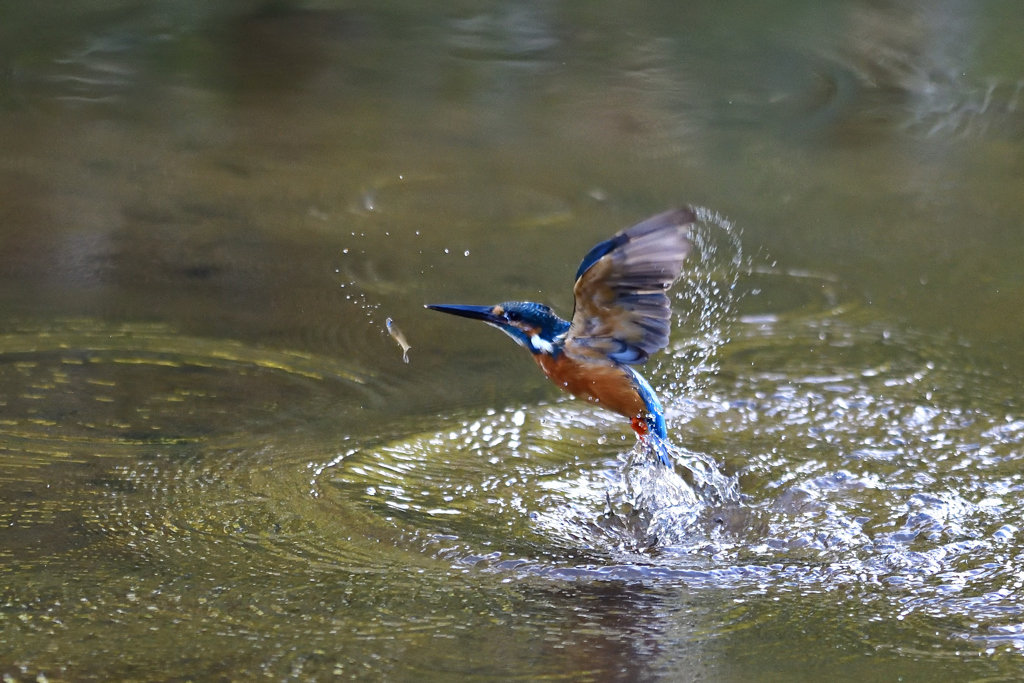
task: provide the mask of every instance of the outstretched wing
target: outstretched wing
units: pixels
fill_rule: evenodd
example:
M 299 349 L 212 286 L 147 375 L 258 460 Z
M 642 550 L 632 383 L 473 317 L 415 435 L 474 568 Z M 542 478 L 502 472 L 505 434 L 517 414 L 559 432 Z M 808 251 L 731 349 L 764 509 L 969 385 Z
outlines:
M 650 355 L 668 344 L 671 319 L 670 301 L 665 293 L 680 275 L 683 261 L 692 249 L 688 229 L 696 220 L 694 210 L 688 206 L 660 214 L 622 231 L 594 247 L 581 262 L 574 288 L 575 306 L 570 328 L 566 335 L 565 350 L 571 355 L 595 359 L 606 358 L 619 363 L 644 364 Z

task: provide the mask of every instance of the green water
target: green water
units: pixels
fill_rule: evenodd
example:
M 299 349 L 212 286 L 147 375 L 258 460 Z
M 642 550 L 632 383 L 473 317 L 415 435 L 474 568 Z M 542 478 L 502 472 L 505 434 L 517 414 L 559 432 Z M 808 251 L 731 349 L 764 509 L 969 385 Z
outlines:
M 0 6 L 0 673 L 6 680 L 721 681 L 1016 681 L 1024 678 L 1024 445 L 1022 312 L 1024 308 L 1024 9 L 1010 0 L 967 3 L 910 1 L 622 3 L 464 2 L 434 7 L 416 3 L 99 2 Z M 589 247 L 622 227 L 682 202 L 704 207 L 697 250 L 676 288 L 673 342 L 643 370 L 663 399 L 681 460 L 675 474 L 650 468 L 620 418 L 559 395 L 522 350 L 488 327 L 423 310 L 422 304 L 538 300 L 570 313 L 572 274 Z M 398 323 L 412 347 L 407 365 L 384 320 Z

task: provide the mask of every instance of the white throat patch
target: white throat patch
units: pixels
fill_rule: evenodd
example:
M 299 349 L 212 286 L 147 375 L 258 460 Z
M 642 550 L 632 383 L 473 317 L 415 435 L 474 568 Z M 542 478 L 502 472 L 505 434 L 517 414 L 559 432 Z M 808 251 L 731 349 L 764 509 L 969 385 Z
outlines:
M 530 336 L 529 340 L 531 345 L 535 350 L 546 353 L 553 353 L 554 347 L 551 343 L 543 339 L 537 334 Z

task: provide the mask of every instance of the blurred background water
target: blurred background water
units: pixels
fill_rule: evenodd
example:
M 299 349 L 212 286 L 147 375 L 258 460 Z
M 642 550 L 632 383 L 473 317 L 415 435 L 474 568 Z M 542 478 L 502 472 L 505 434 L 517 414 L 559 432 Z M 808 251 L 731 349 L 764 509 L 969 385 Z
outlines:
M 1022 535 L 1024 238 L 1024 7 L 1009 0 L 781 0 L 733 3 L 476 1 L 446 2 L 79 1 L 0 5 L 0 674 L 13 681 L 110 680 L 1019 681 L 1024 675 L 1024 539 Z M 693 467 L 678 470 L 703 497 L 699 505 L 665 506 L 649 470 L 628 465 L 634 438 L 619 418 L 559 395 L 523 352 L 493 330 L 422 310 L 423 303 L 541 300 L 569 315 L 572 274 L 587 248 L 624 226 L 682 202 L 705 207 L 698 252 L 676 290 L 673 342 L 644 370 L 667 404 L 671 435 Z M 732 502 L 702 495 L 699 478 L 716 473 L 740 492 Z M 412 344 L 408 365 L 384 326 L 390 316 Z

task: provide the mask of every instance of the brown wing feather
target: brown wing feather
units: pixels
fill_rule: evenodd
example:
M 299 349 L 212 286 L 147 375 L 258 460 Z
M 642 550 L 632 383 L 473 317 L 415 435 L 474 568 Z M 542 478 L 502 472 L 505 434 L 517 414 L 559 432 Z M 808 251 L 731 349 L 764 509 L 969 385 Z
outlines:
M 605 359 L 622 363 L 644 363 L 652 353 L 667 346 L 671 320 L 671 307 L 666 292 L 680 275 L 683 262 L 691 250 L 689 228 L 696 220 L 693 208 L 685 207 L 657 215 L 619 233 L 594 248 L 584 260 L 574 288 L 575 308 L 565 344 L 566 351 L 574 356 L 597 360 Z

